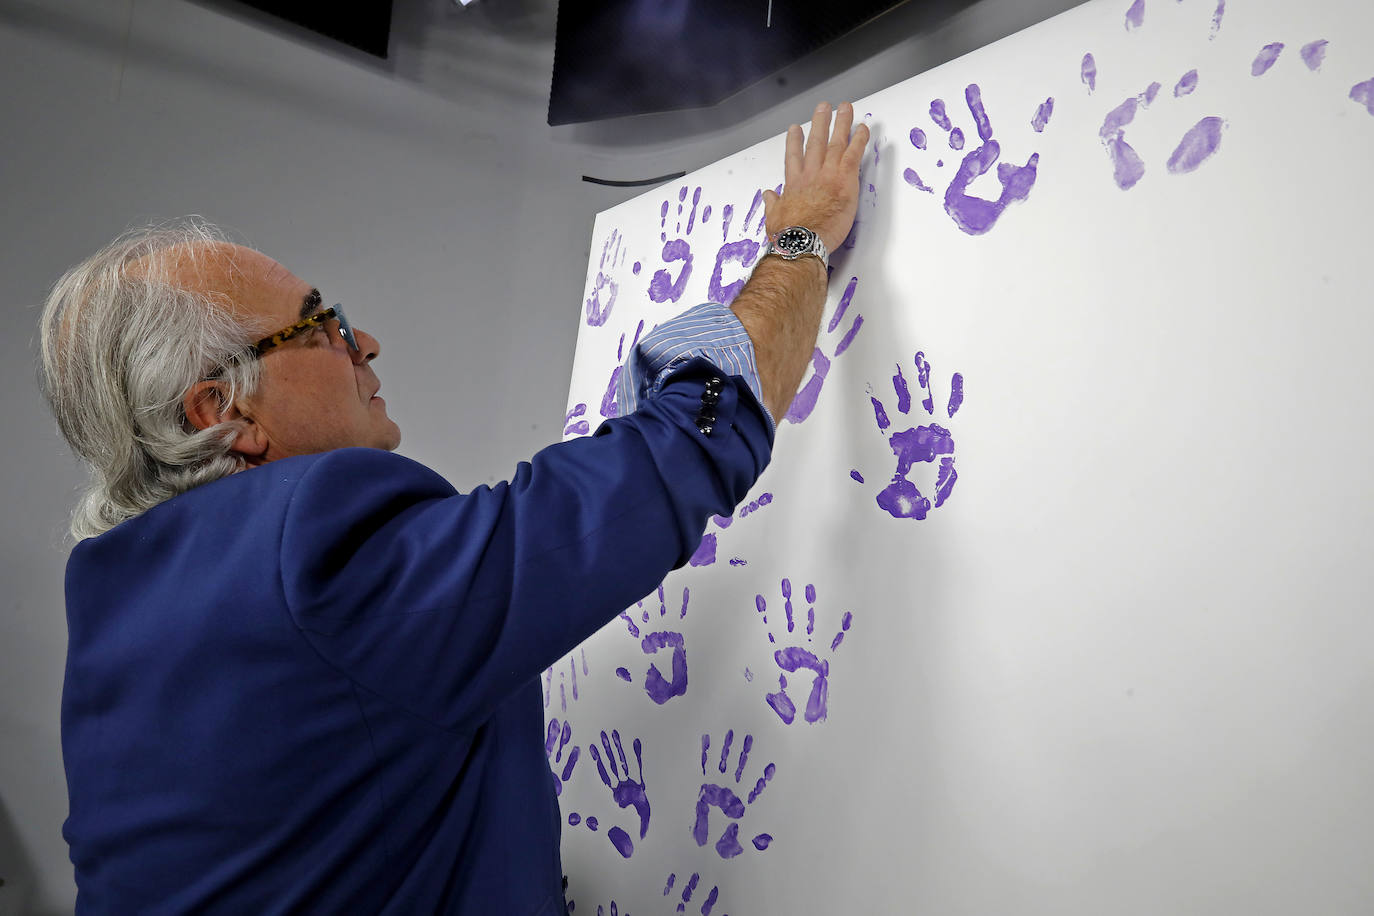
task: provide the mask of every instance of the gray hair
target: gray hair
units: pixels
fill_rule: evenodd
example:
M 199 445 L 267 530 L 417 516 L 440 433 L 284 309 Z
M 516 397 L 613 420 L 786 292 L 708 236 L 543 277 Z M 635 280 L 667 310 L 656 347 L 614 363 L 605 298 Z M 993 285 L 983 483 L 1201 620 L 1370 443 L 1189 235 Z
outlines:
M 46 301 L 41 320 L 42 387 L 62 434 L 76 454 L 88 464 L 92 477 L 73 514 L 70 532 L 78 539 L 93 537 L 189 489 L 230 475 L 245 465 L 229 448 L 242 426 L 242 420 L 229 420 L 198 431 L 185 416 L 184 395 L 196 382 L 213 376 L 224 380 L 228 403 L 255 391 L 261 378 L 257 360 L 243 358 L 261 332 L 222 292 L 182 288 L 176 281 L 177 265 L 197 267 L 228 240 L 221 230 L 197 217 L 130 231 L 66 273 L 56 284 Z

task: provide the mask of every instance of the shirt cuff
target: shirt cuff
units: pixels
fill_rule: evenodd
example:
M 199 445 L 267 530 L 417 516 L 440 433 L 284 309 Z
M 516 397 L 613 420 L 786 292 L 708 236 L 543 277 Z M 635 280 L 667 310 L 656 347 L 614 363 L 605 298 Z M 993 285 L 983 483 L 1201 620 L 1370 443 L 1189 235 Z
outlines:
M 694 307 L 654 329 L 633 348 L 618 379 L 616 393 L 617 415 L 624 416 L 634 411 L 641 401 L 657 395 L 667 377 L 679 366 L 694 358 L 704 358 L 728 375 L 742 377 L 761 406 L 771 434 L 776 433 L 776 423 L 764 404 L 752 341 L 739 319 L 727 306 L 715 303 L 705 303 Z

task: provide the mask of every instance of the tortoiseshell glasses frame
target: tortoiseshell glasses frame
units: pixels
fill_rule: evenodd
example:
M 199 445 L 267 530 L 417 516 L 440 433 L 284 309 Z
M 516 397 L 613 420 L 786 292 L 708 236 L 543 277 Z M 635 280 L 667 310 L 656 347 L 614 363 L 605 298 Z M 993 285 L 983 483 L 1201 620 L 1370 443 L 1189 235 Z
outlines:
M 340 303 L 334 306 L 309 316 L 258 341 L 252 350 L 255 356 L 260 357 L 281 344 L 305 332 L 322 326 L 328 334 L 326 323 L 330 318 L 338 320 L 339 334 L 354 353 L 360 350 L 352 328 L 345 315 Z

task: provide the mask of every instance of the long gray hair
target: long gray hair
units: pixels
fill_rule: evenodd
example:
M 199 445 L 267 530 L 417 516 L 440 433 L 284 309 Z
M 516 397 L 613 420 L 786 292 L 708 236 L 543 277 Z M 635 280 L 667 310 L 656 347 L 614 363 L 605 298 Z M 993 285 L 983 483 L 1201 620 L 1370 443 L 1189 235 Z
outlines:
M 239 470 L 244 462 L 229 449 L 243 422 L 233 419 L 200 431 L 186 419 L 183 396 L 199 380 L 217 376 L 225 382 L 227 402 L 256 391 L 260 376 L 258 361 L 243 358 L 259 330 L 223 293 L 184 287 L 176 282 L 189 264 L 192 273 L 228 240 L 222 231 L 202 219 L 192 217 L 128 232 L 66 273 L 57 283 L 46 301 L 41 320 L 42 387 L 65 440 L 90 467 L 91 479 L 73 514 L 70 531 L 78 539 L 95 536 L 171 497 Z

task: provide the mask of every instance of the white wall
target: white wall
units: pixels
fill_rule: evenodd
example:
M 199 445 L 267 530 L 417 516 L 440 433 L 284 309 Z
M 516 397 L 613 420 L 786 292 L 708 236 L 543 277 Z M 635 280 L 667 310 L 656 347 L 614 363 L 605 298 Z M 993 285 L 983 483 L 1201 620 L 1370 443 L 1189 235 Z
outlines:
M 390 409 L 406 433 L 402 451 L 437 468 L 461 488 L 505 477 L 514 463 L 560 435 L 594 214 L 638 193 L 589 185 L 579 177 L 640 178 L 699 167 L 805 119 L 816 98 L 858 98 L 1070 7 L 1072 0 L 986 0 L 967 9 L 943 3 L 938 26 L 921 30 L 918 10 L 903 9 L 712 109 L 553 129 L 544 124 L 554 11 L 549 0 L 484 0 L 464 11 L 443 0 L 398 4 L 393 61 L 382 64 L 236 6 L 166 0 L 0 0 L 0 187 L 0 303 L 8 320 L 0 345 L 6 445 L 0 575 L 6 591 L 0 620 L 0 914 L 70 911 L 75 890 L 59 826 L 67 813 L 57 725 L 65 643 L 62 596 L 66 516 L 82 475 L 61 443 L 34 385 L 37 308 L 60 272 L 134 223 L 197 212 L 236 231 L 338 300 L 385 344 L 378 366 Z

